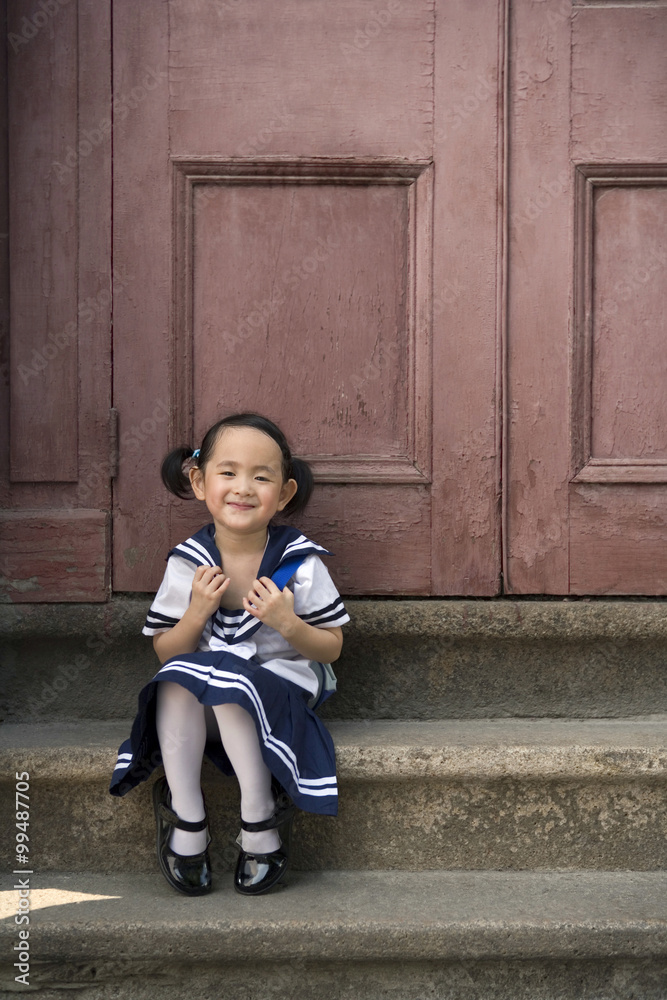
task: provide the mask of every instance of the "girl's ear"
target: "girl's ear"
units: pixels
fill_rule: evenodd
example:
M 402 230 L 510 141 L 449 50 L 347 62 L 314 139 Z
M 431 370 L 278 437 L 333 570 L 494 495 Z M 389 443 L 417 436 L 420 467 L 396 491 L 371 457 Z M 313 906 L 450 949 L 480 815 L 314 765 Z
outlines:
M 190 467 L 189 474 L 190 482 L 194 493 L 197 499 L 201 500 L 205 500 L 205 494 L 203 486 L 204 479 L 202 471 L 197 467 Z
M 277 510 L 282 511 L 284 508 L 295 495 L 297 491 L 298 487 L 296 480 L 290 479 L 284 483 L 281 490 L 280 497 Z

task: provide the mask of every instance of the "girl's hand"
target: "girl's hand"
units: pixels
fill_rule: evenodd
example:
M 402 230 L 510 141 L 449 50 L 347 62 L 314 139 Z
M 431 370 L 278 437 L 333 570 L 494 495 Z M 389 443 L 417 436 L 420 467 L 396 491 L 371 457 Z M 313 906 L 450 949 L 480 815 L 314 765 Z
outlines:
M 244 609 L 263 623 L 273 628 L 281 634 L 297 652 L 307 659 L 330 663 L 339 657 L 342 645 L 342 631 L 340 627 L 318 628 L 305 623 L 294 611 L 294 595 L 287 586 L 281 591 L 269 577 L 263 577 L 255 582 L 247 597 L 243 599 Z
M 243 606 L 245 610 L 265 624 L 283 634 L 293 625 L 296 618 L 294 611 L 294 596 L 287 586 L 281 591 L 269 577 L 263 577 L 254 582 L 253 586 L 243 601 Z
M 230 578 L 225 576 L 219 566 L 212 567 L 204 566 L 198 566 L 193 579 L 190 608 L 195 615 L 208 619 L 219 608 L 221 598 L 230 583 Z

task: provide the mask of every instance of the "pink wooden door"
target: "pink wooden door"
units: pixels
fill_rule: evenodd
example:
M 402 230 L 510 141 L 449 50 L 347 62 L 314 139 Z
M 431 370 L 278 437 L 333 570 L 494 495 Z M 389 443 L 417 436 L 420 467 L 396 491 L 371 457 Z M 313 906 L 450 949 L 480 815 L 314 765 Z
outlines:
M 498 304 L 497 261 L 501 258 L 496 197 L 503 166 L 497 96 L 503 27 L 501 6 L 488 0 L 350 0 L 326 4 L 318 0 L 141 0 L 117 0 L 113 5 L 114 165 L 114 401 L 119 413 L 120 463 L 115 489 L 114 588 L 147 591 L 158 585 L 168 547 L 204 522 L 201 507 L 167 498 L 159 480 L 159 461 L 169 446 L 199 441 L 204 430 L 223 413 L 247 408 L 263 412 L 283 425 L 297 453 L 310 458 L 320 487 L 301 527 L 337 553 L 332 569 L 343 592 L 373 594 L 494 594 L 499 590 Z
M 500 444 L 503 430 L 502 533 L 504 586 L 509 593 L 667 593 L 667 463 L 664 330 L 667 209 L 665 106 L 667 11 L 662 3 L 462 0 L 351 0 L 329 5 L 317 0 L 141 0 L 46 2 L 10 1 L 7 12 L 9 196 L 0 251 L 10 259 L 9 280 L 0 290 L 3 380 L 11 389 L 1 408 L 1 599 L 12 601 L 106 600 L 110 593 L 112 481 L 115 589 L 152 590 L 159 579 L 167 546 L 200 523 L 200 512 L 166 498 L 158 478 L 159 458 L 173 442 L 195 437 L 221 412 L 250 406 L 283 423 L 299 452 L 311 456 L 321 488 L 303 527 L 336 551 L 335 575 L 346 593 L 494 595 L 501 585 Z
M 505 476 L 505 582 L 510 593 L 666 594 L 667 588 L 667 355 L 665 347 L 667 300 L 667 9 L 662 3 L 604 3 L 518 0 L 512 5 L 509 88 L 511 105 L 509 212 L 508 390 Z

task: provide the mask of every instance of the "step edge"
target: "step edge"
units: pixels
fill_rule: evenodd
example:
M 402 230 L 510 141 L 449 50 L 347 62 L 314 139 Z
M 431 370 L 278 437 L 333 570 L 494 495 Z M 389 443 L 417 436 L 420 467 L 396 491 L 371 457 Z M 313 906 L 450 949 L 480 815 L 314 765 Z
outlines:
M 406 753 L 404 748 L 383 748 L 374 753 L 337 747 L 337 768 L 339 781 L 374 782 L 380 780 L 398 782 L 417 780 L 519 780 L 530 781 L 551 780 L 583 782 L 611 782 L 630 779 L 634 781 L 663 782 L 667 780 L 667 748 L 655 751 L 635 747 L 623 749 L 611 748 L 606 762 L 604 748 L 596 747 L 573 748 L 567 752 L 521 747 L 507 747 L 495 754 L 486 746 L 462 753 L 459 749 L 433 748 L 433 758 L 424 759 L 429 748 L 420 747 Z M 0 752 L 0 786 L 12 786 L 15 768 L 30 773 L 32 783 L 57 780 L 92 782 L 111 777 L 116 761 L 117 749 L 31 748 L 17 748 Z M 627 761 L 618 759 L 627 750 Z
M 625 873 L 600 873 L 587 880 L 588 889 L 614 889 L 607 905 L 618 905 L 618 894 L 634 882 L 638 892 L 644 886 L 654 892 L 647 910 L 659 908 L 659 913 L 643 917 L 584 917 L 571 914 L 510 919 L 397 917 L 372 919 L 354 912 L 313 918 L 307 906 L 303 917 L 295 919 L 291 911 L 285 916 L 282 895 L 256 900 L 243 900 L 222 890 L 198 900 L 173 897 L 158 875 L 136 879 L 142 889 L 156 887 L 158 899 L 174 899 L 173 908 L 159 907 L 156 911 L 170 916 L 99 918 L 76 919 L 78 905 L 68 914 L 65 907 L 51 907 L 51 914 L 36 910 L 31 916 L 31 937 L 38 935 L 38 947 L 31 951 L 31 961 L 74 961 L 83 959 L 145 961 L 168 949 L 170 960 L 236 961 L 245 959 L 284 960 L 426 960 L 477 959 L 650 958 L 667 957 L 667 872 Z M 483 884 L 510 894 L 514 886 L 524 890 L 527 885 L 578 899 L 578 877 L 591 873 L 523 873 L 516 877 L 502 873 L 435 873 L 422 872 L 397 878 L 398 889 L 411 883 L 429 888 L 463 887 L 470 891 Z M 335 887 L 334 903 L 355 902 L 354 894 L 346 895 L 348 881 L 360 881 L 358 872 L 302 876 L 291 892 L 291 902 L 301 889 L 307 902 L 322 891 L 323 910 L 328 898 L 325 889 Z M 0 922 L 0 939 L 14 940 L 18 931 L 11 917 Z M 229 908 L 217 915 L 215 906 L 223 906 L 222 896 L 229 897 Z M 51 873 L 51 882 L 67 877 L 66 873 Z M 376 877 L 369 881 L 371 888 L 383 880 Z M 113 892 L 113 875 L 105 881 Z
M 575 600 L 492 598 L 487 599 L 391 598 L 384 600 L 345 598 L 352 620 L 345 628 L 346 637 L 357 639 L 389 639 L 399 636 L 473 641 L 478 639 L 535 641 L 560 639 L 567 642 L 607 639 L 623 642 L 667 639 L 667 603 L 656 599 L 611 599 Z M 37 639 L 91 637 L 102 643 L 139 637 L 152 596 L 148 593 L 145 599 L 114 598 L 105 604 L 0 604 L 0 635 L 6 638 Z

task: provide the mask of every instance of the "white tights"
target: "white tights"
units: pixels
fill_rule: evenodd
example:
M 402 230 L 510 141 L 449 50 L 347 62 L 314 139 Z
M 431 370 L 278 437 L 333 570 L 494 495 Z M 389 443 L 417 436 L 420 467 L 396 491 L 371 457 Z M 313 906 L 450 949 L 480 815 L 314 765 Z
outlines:
M 206 710 L 188 690 L 175 682 L 163 681 L 158 685 L 156 723 L 166 776 L 172 798 L 172 809 L 183 821 L 196 822 L 204 818 L 205 812 L 200 783 L 203 754 L 207 736 L 207 722 L 210 738 L 220 738 L 238 779 L 241 793 L 241 816 L 247 822 L 261 822 L 273 815 L 274 799 L 271 787 L 271 773 L 263 760 L 254 721 L 246 710 L 233 703 L 213 706 L 213 718 L 208 719 Z M 201 853 L 207 845 L 207 830 L 196 833 L 174 829 L 169 845 L 175 853 L 186 856 Z M 269 853 L 281 846 L 277 829 L 256 833 L 242 832 L 242 848 L 251 853 Z

